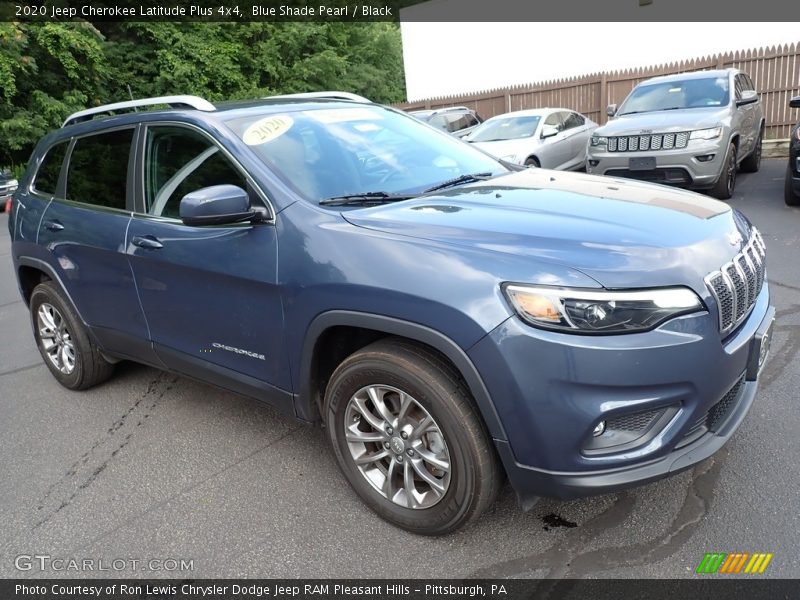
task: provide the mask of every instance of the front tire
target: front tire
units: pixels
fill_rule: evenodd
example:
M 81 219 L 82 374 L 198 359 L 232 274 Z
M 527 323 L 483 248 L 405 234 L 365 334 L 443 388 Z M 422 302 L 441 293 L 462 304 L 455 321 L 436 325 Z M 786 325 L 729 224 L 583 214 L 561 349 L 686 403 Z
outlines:
M 527 158 L 524 162 L 524 165 L 530 167 L 541 168 L 540 161 L 535 157 L 532 156 Z
M 735 143 L 731 143 L 726 154 L 722 171 L 716 183 L 709 193 L 714 197 L 721 200 L 726 200 L 732 197 L 735 188 L 737 169 L 737 151 Z
M 113 365 L 104 359 L 96 345 L 92 342 L 85 327 L 60 288 L 51 281 L 45 281 L 34 288 L 30 300 L 30 311 L 37 347 L 46 365 L 58 382 L 68 389 L 77 390 L 87 389 L 109 378 L 113 371 Z
M 335 371 L 327 387 L 325 399 L 325 415 L 327 430 L 338 464 L 353 489 L 370 508 L 389 522 L 416 534 L 441 535 L 454 531 L 477 517 L 494 502 L 501 483 L 501 474 L 496 455 L 467 390 L 454 369 L 431 351 L 401 340 L 389 338 L 374 343 L 348 357 Z
M 787 170 L 785 180 L 784 196 L 786 206 L 800 206 L 800 196 L 794 192 L 792 180 L 792 173 L 791 166 L 787 164 Z

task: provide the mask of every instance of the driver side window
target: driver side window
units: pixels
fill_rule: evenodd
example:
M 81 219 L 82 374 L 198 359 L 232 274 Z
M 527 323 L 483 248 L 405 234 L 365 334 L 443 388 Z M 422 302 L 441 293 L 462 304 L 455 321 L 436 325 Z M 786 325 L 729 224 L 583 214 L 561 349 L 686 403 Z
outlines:
M 208 186 L 230 184 L 247 189 L 247 180 L 214 143 L 199 133 L 186 128 L 174 126 L 150 126 L 147 131 L 145 158 L 145 199 L 148 214 L 173 218 L 179 218 L 179 204 L 184 195 Z
M 552 126 L 556 128 L 560 133 L 564 128 L 563 123 L 561 117 L 561 112 L 553 112 L 544 120 L 544 125 Z

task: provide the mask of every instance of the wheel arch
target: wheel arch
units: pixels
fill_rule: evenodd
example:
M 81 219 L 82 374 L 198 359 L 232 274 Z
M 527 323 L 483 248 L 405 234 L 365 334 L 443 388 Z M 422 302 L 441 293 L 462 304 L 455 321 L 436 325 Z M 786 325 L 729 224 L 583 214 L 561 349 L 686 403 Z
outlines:
M 23 297 L 24 302 L 29 305 L 31 295 L 35 287 L 41 282 L 49 280 L 55 282 L 64 294 L 71 307 L 79 318 L 84 326 L 89 326 L 86 322 L 64 283 L 62 279 L 54 268 L 49 264 L 43 260 L 31 257 L 20 257 L 17 261 L 18 263 L 17 272 L 20 291 Z
M 335 310 L 320 314 L 312 321 L 307 330 L 300 360 L 299 377 L 299 392 L 295 400 L 297 416 L 306 420 L 316 420 L 320 418 L 326 378 L 345 357 L 372 342 L 388 336 L 401 338 L 427 347 L 435 351 L 450 363 L 460 375 L 475 401 L 480 415 L 492 437 L 503 440 L 507 439 L 503 428 L 488 391 L 477 369 L 465 351 L 447 336 L 424 325 L 386 316 L 345 310 Z M 326 363 L 324 353 L 327 348 L 335 347 L 342 340 L 346 340 Z M 332 333 L 336 337 L 331 340 Z

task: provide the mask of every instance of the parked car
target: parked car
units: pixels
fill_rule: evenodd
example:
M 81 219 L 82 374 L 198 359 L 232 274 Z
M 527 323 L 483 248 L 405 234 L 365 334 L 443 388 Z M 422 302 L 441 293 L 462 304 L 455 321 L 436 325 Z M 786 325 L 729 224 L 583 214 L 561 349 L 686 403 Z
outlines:
M 42 359 L 56 380 L 71 390 L 87 389 L 111 377 L 115 362 L 131 360 L 179 373 L 267 402 L 292 418 L 324 424 L 334 457 L 351 487 L 371 509 L 394 524 L 420 534 L 442 534 L 457 529 L 491 505 L 506 475 L 527 509 L 541 496 L 568 498 L 614 491 L 675 474 L 712 455 L 732 436 L 751 407 L 767 355 L 774 315 L 765 274 L 766 247 L 760 234 L 743 215 L 724 204 L 689 192 L 592 176 L 509 166 L 392 108 L 338 99 L 274 100 L 215 106 L 201 98 L 181 96 L 127 102 L 79 112 L 38 142 L 14 200 L 15 219 L 9 220 L 14 268 Z
M 583 115 L 567 109 L 555 108 L 544 108 L 511 112 L 488 119 L 464 139 L 492 155 L 512 163 L 545 168 L 564 170 L 582 169 L 585 165 L 587 144 L 592 132 L 597 128 L 597 124 Z
M 411 115 L 419 120 L 459 137 L 463 137 L 467 135 L 477 126 L 483 121 L 476 111 L 462 106 L 430 110 L 418 110 L 409 112 Z
M 588 171 L 595 174 L 619 176 L 703 190 L 720 199 L 730 199 L 735 189 L 737 169 L 752 173 L 759 169 L 765 121 L 759 97 L 749 76 L 735 68 L 679 74 L 650 79 L 636 86 L 617 110 L 615 105 L 608 106 L 608 114 L 614 118 L 594 132 L 588 150 Z
M 790 150 L 785 183 L 785 203 L 790 206 L 800 206 L 800 121 L 793 128 L 790 134 Z M 796 96 L 790 100 L 790 107 L 795 108 L 800 108 L 800 96 Z
M 0 172 L 0 207 L 4 212 L 10 210 L 8 205 L 12 195 L 16 190 L 18 186 L 18 182 L 10 172 Z

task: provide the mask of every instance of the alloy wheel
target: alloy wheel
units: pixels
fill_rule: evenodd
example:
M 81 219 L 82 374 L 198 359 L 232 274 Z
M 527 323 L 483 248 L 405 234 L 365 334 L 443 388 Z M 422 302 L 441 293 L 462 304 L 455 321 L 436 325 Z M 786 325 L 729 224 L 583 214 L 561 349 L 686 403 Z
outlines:
M 379 494 L 398 505 L 412 509 L 424 509 L 436 505 L 445 495 L 449 486 L 451 474 L 451 460 L 444 436 L 439 426 L 427 410 L 410 395 L 394 387 L 386 385 L 369 385 L 359 390 L 350 398 L 345 411 L 344 421 L 345 437 L 354 463 L 362 475 Z
M 75 368 L 75 350 L 71 334 L 64 319 L 61 314 L 52 304 L 42 303 L 39 307 L 37 313 L 37 324 L 40 343 L 49 360 L 61 373 L 70 374 Z

